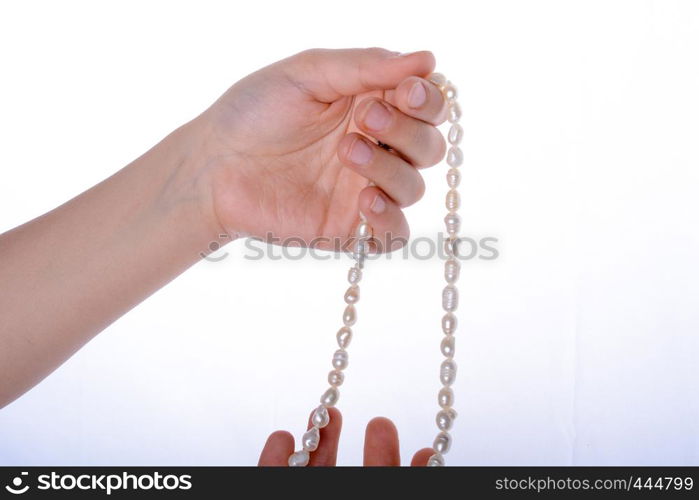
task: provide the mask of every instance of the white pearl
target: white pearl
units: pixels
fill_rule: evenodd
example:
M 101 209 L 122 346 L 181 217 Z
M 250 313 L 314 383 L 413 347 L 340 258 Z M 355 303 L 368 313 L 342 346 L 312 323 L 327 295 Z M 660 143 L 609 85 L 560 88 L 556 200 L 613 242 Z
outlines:
M 454 189 L 450 189 L 446 195 L 445 204 L 446 208 L 451 212 L 454 212 L 458 210 L 460 206 L 460 197 L 458 192 Z
M 457 168 L 463 164 L 463 153 L 458 146 L 453 146 L 448 149 L 447 155 L 447 164 L 451 167 Z
M 453 425 L 454 418 L 453 413 L 445 410 L 440 410 L 436 416 L 436 422 L 437 426 L 440 430 L 447 431 L 451 429 Z
M 448 285 L 443 289 L 442 300 L 442 304 L 445 311 L 451 312 L 455 311 L 458 307 L 458 289 L 452 285 Z
M 457 123 L 451 124 L 448 134 L 448 142 L 452 145 L 457 146 L 462 141 L 463 135 L 463 128 Z
M 453 359 L 450 358 L 442 362 L 440 369 L 440 380 L 445 386 L 449 386 L 453 384 L 455 380 L 457 368 L 456 364 Z
M 301 450 L 294 453 L 289 457 L 288 462 L 289 467 L 303 467 L 307 465 L 309 461 L 310 456 L 308 452 L 309 451 Z
M 344 299 L 347 304 L 352 304 L 356 303 L 359 299 L 359 287 L 356 285 L 351 285 L 347 290 L 344 296 Z
M 455 257 L 458 253 L 458 240 L 455 234 L 450 234 L 448 238 L 445 239 L 444 244 L 444 251 L 447 257 Z
M 454 235 L 458 233 L 460 228 L 461 220 L 460 216 L 454 213 L 450 213 L 445 216 L 444 220 L 447 231 L 450 235 Z
M 449 450 L 451 445 L 452 439 L 450 434 L 445 431 L 441 431 L 436 437 L 433 444 L 433 448 L 435 452 L 442 454 L 446 454 Z
M 330 385 L 335 386 L 339 386 L 343 384 L 344 380 L 344 373 L 341 371 L 337 370 L 333 370 L 329 372 L 328 377 L 328 381 Z
M 430 467 L 444 466 L 445 464 L 444 457 L 440 454 L 438 453 L 433 455 L 428 459 L 427 466 Z
M 330 418 L 328 411 L 326 407 L 322 405 L 316 408 L 312 416 L 311 421 L 312 425 L 319 428 L 323 428 L 328 425 Z
M 450 123 L 455 123 L 459 121 L 462 115 L 461 109 L 457 101 L 450 101 L 448 108 L 448 114 L 447 118 Z
M 447 81 L 445 76 L 443 74 L 439 73 L 431 73 L 427 78 L 428 80 L 436 85 L 441 88 L 445 85 Z
M 344 370 L 348 365 L 348 353 L 344 349 L 340 349 L 335 352 L 333 356 L 332 363 L 333 367 L 338 370 Z
M 443 89 L 443 93 L 448 101 L 453 101 L 457 99 L 458 95 L 458 89 L 451 81 L 447 81 Z
M 343 321 L 346 326 L 351 326 L 355 324 L 356 320 L 356 311 L 355 307 L 350 303 L 345 309 L 343 315 Z
M 443 387 L 438 394 L 438 402 L 441 407 L 445 409 L 449 409 L 453 405 L 454 399 L 454 395 L 453 390 L 449 387 Z
M 312 427 L 303 435 L 302 440 L 303 450 L 310 452 L 315 451 L 318 447 L 320 439 L 320 433 L 318 427 Z
M 335 405 L 339 399 L 339 391 L 337 387 L 331 386 L 324 392 L 320 399 L 321 404 L 327 407 L 331 407 Z
M 344 348 L 348 347 L 352 339 L 352 335 L 353 335 L 352 331 L 350 327 L 344 326 L 338 330 L 336 336 L 337 342 L 340 348 Z
M 461 177 L 460 171 L 456 168 L 451 167 L 447 173 L 447 183 L 450 188 L 454 188 L 458 187 L 460 183 Z
M 460 272 L 460 263 L 455 258 L 451 258 L 445 261 L 444 277 L 446 281 L 451 284 L 455 283 L 458 280 Z
M 362 253 L 359 253 L 355 252 L 353 253 L 352 254 L 352 258 L 356 261 L 356 265 L 359 269 L 363 269 L 365 262 L 366 255 Z
M 447 335 L 441 340 L 440 350 L 444 356 L 450 358 L 454 356 L 455 350 L 455 337 L 452 335 Z
M 368 223 L 363 221 L 358 224 L 356 229 L 355 234 L 358 239 L 365 239 L 370 237 L 372 230 Z
M 358 284 L 362 277 L 362 273 L 361 269 L 355 266 L 351 266 L 348 272 L 348 280 L 350 284 Z
M 366 254 L 368 249 L 367 241 L 363 240 L 357 240 L 355 243 L 354 248 L 354 252 L 357 253 L 362 254 Z
M 457 319 L 455 315 L 451 313 L 448 313 L 443 316 L 442 321 L 442 328 L 443 332 L 447 335 L 452 334 L 456 331 L 457 325 Z

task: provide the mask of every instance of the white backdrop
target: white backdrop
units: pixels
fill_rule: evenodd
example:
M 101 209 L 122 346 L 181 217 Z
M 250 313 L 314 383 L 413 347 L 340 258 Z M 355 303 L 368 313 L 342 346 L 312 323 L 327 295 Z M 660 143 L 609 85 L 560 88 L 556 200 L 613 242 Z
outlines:
M 113 173 L 206 107 L 233 82 L 261 66 L 309 47 L 381 46 L 402 52 L 430 48 L 438 57 L 438 68 L 459 84 L 466 132 L 463 201 L 467 234 L 497 237 L 499 259 L 467 261 L 462 270 L 455 439 L 450 464 L 699 464 L 699 339 L 699 231 L 699 64 L 699 5 L 695 2 L 585 1 L 581 2 L 197 2 L 20 2 L 0 6 L 0 166 L 0 232 L 49 210 Z M 341 315 L 347 259 L 250 261 L 242 240 L 219 251 L 230 255 L 218 263 L 202 261 L 114 324 L 32 391 L 0 411 L 0 464 L 254 464 L 268 433 L 283 427 L 299 437 L 323 387 Z M 437 260 L 393 259 L 368 265 L 340 408 L 345 416 L 339 464 L 360 462 L 364 425 L 376 414 L 391 417 L 400 429 L 403 459 L 433 440 L 439 363 L 441 266 Z M 441 228 L 444 169 L 425 171 L 428 192 L 422 202 L 406 210 L 414 236 L 430 236 Z

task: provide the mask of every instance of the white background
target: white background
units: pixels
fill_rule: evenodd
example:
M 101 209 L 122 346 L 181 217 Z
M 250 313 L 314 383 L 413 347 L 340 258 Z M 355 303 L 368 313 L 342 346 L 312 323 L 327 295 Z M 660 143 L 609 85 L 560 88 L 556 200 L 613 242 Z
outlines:
M 459 85 L 466 133 L 463 199 L 466 234 L 498 237 L 499 260 L 466 262 L 462 271 L 455 439 L 449 464 L 699 464 L 699 306 L 699 200 L 699 5 L 692 1 L 514 2 L 325 2 L 16 2 L 0 6 L 0 166 L 0 232 L 38 216 L 115 172 L 207 106 L 233 82 L 263 65 L 310 47 L 382 46 L 403 52 L 430 48 L 438 57 L 438 67 Z M 201 262 L 114 324 L 33 390 L 0 412 L 0 464 L 254 464 L 268 432 L 284 427 L 299 437 L 324 385 L 343 305 L 347 260 L 249 261 L 241 241 L 222 249 L 230 255 L 220 263 Z M 438 383 L 441 265 L 437 260 L 394 259 L 370 264 L 366 273 L 348 371 L 339 406 L 345 417 L 339 464 L 359 464 L 365 423 L 376 414 L 393 418 L 401 434 L 403 459 L 433 441 Z M 442 227 L 444 167 L 425 172 L 428 190 L 423 202 L 407 210 L 414 236 L 430 236 Z

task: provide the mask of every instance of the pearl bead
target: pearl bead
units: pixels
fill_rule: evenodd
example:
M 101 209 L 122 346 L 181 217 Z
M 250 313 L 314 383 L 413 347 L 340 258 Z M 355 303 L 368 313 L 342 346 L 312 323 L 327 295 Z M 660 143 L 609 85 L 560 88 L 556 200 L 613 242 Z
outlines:
M 438 453 L 433 455 L 428 459 L 427 466 L 431 467 L 444 466 L 445 464 L 444 457 L 440 454 Z
M 442 353 L 445 357 L 450 358 L 454 356 L 455 350 L 455 337 L 452 335 L 448 335 L 442 338 L 440 349 Z
M 440 369 L 440 380 L 445 386 L 449 386 L 453 384 L 455 380 L 457 368 L 456 364 L 453 359 L 450 358 L 442 362 Z
M 461 109 L 457 101 L 453 101 L 449 103 L 448 109 L 448 113 L 447 118 L 450 123 L 454 123 L 459 121 L 462 115 Z
M 335 405 L 339 399 L 340 393 L 339 395 L 339 391 L 335 386 L 331 386 L 324 392 L 320 399 L 320 403 L 324 406 L 331 407 Z
M 355 307 L 350 303 L 345 309 L 343 315 L 343 321 L 346 326 L 351 326 L 355 324 L 356 320 L 356 311 Z
M 460 206 L 460 197 L 458 192 L 454 189 L 450 189 L 446 195 L 445 204 L 446 208 L 451 212 L 454 212 L 458 210 Z
M 348 353 L 344 349 L 340 349 L 335 352 L 333 356 L 332 363 L 333 367 L 338 370 L 344 370 L 348 365 Z
M 444 220 L 447 231 L 450 235 L 454 235 L 459 232 L 460 227 L 461 219 L 459 215 L 454 213 L 450 213 L 445 216 Z
M 302 440 L 303 450 L 310 452 L 315 451 L 318 447 L 320 439 L 320 433 L 318 427 L 312 427 L 303 435 Z
M 440 410 L 436 416 L 436 422 L 437 426 L 440 430 L 447 431 L 451 429 L 453 425 L 453 420 L 454 420 L 452 412 L 444 410 Z
M 434 451 L 441 454 L 446 454 L 449 450 L 451 445 L 452 439 L 450 434 L 445 431 L 441 431 L 437 436 L 434 441 L 433 446 Z
M 344 373 L 341 371 L 337 370 L 333 370 L 329 372 L 328 377 L 328 381 L 330 385 L 335 386 L 339 386 L 343 384 L 344 380 Z
M 365 258 L 366 258 L 365 254 L 355 252 L 353 253 L 352 254 L 352 258 L 356 261 L 356 265 L 359 269 L 363 269 L 365 262 Z
M 448 238 L 445 239 L 444 244 L 444 251 L 447 257 L 452 258 L 450 257 L 455 257 L 458 253 L 458 240 L 455 234 L 450 234 Z
M 454 101 L 458 96 L 458 91 L 456 87 L 451 81 L 447 81 L 445 85 L 444 86 L 443 91 L 445 98 L 449 101 Z
M 348 272 L 348 282 L 351 284 L 358 284 L 362 277 L 362 273 L 361 269 L 355 266 L 351 266 Z
M 362 254 L 366 254 L 368 249 L 367 241 L 363 240 L 357 240 L 355 243 L 354 248 L 354 252 L 357 253 Z
M 451 167 L 457 168 L 463 164 L 463 153 L 458 146 L 453 146 L 448 149 L 447 155 L 447 164 Z
M 457 146 L 462 141 L 463 135 L 463 128 L 457 123 L 451 124 L 448 134 L 448 142 L 452 145 Z
M 439 73 L 432 73 L 427 77 L 428 81 L 429 81 L 441 88 L 445 85 L 447 81 L 445 76 L 443 74 Z
M 455 258 L 451 258 L 445 261 L 444 277 L 446 281 L 451 284 L 455 283 L 458 280 L 460 272 L 460 264 Z
M 289 457 L 288 462 L 289 467 L 303 467 L 307 465 L 309 461 L 310 456 L 307 450 L 301 450 L 294 453 Z
M 344 326 L 338 330 L 336 336 L 337 342 L 340 348 L 347 348 L 351 342 L 353 334 L 351 328 Z
M 447 183 L 450 188 L 455 188 L 459 186 L 461 178 L 461 175 L 458 169 L 454 168 L 450 168 L 447 173 Z
M 359 299 L 359 287 L 356 285 L 351 285 L 347 290 L 344 296 L 344 299 L 347 304 L 352 304 L 356 303 Z
M 450 312 L 444 315 L 442 319 L 442 328 L 443 332 L 447 335 L 452 334 L 456 331 L 457 325 L 457 319 L 455 315 Z
M 355 234 L 358 239 L 366 239 L 370 237 L 372 232 L 371 228 L 368 223 L 363 221 L 359 223 L 356 229 Z
M 311 421 L 312 425 L 319 428 L 323 428 L 328 425 L 330 418 L 328 411 L 326 407 L 322 405 L 316 408 L 312 416 Z
M 453 390 L 449 387 L 443 387 L 438 394 L 438 402 L 441 407 L 445 409 L 449 408 L 453 405 L 454 399 L 454 395 Z
M 458 289 L 452 285 L 448 285 L 443 289 L 442 300 L 443 309 L 448 312 L 454 312 L 458 307 Z

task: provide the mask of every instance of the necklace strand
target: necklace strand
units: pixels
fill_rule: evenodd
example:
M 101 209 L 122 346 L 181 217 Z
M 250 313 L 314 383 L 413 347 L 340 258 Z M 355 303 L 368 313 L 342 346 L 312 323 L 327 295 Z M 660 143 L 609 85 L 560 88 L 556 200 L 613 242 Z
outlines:
M 460 204 L 460 197 L 457 190 L 461 176 L 458 168 L 463 162 L 463 154 L 459 146 L 463 136 L 463 130 L 459 123 L 461 111 L 457 101 L 457 88 L 440 73 L 433 73 L 427 78 L 440 89 L 447 104 L 447 120 L 451 124 L 447 137 L 450 146 L 446 156 L 446 162 L 449 167 L 446 177 L 449 189 L 444 202 L 448 212 L 444 219 L 447 235 L 445 242 L 445 252 L 447 256 L 444 266 L 444 278 L 447 283 L 442 292 L 442 305 L 445 312 L 440 323 L 444 334 L 439 347 L 445 358 L 440 367 L 439 377 L 442 385 L 437 398 L 440 409 L 435 417 L 439 432 L 435 438 L 432 447 L 434 454 L 428 459 L 427 466 L 445 466 L 444 456 L 450 449 L 452 442 L 450 431 L 457 414 L 453 408 L 454 394 L 451 387 L 455 381 L 457 369 L 454 359 L 457 319 L 454 313 L 458 306 L 458 290 L 455 285 L 460 273 L 460 265 L 456 255 L 456 248 L 461 221 L 458 211 Z M 352 328 L 357 318 L 355 305 L 359 299 L 359 284 L 361 280 L 369 241 L 373 231 L 362 212 L 355 232 L 355 244 L 353 250 L 354 265 L 349 269 L 347 279 L 350 285 L 343 296 L 346 305 L 343 315 L 343 326 L 335 333 L 339 348 L 332 356 L 332 369 L 328 375 L 329 388 L 320 396 L 320 405 L 312 412 L 310 429 L 304 433 L 301 442 L 302 448 L 289 456 L 288 466 L 307 466 L 311 453 L 317 449 L 320 441 L 320 429 L 328 425 L 330 418 L 328 408 L 335 406 L 339 398 L 339 387 L 344 381 L 344 370 L 348 364 L 348 348 L 353 336 Z

